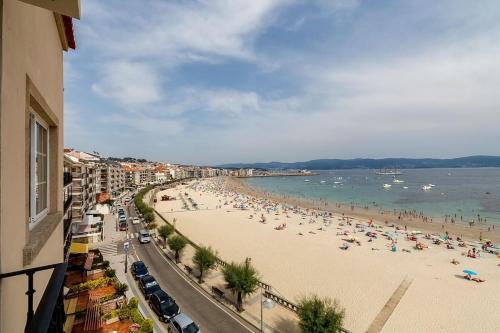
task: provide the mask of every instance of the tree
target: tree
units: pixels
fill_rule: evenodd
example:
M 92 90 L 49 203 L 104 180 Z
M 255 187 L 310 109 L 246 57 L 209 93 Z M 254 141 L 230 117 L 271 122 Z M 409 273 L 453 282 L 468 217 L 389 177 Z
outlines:
M 298 308 L 299 326 L 302 333 L 337 333 L 341 331 L 345 314 L 345 310 L 339 306 L 337 302 L 333 301 L 329 298 L 319 298 L 316 294 L 308 297 L 304 297 L 299 300 Z
M 143 216 L 146 223 L 148 223 L 153 222 L 155 218 L 154 213 L 153 213 L 149 211 L 147 211 Z
M 178 264 L 179 261 L 180 253 L 184 248 L 187 244 L 187 240 L 182 236 L 178 235 L 175 235 L 168 239 L 168 245 L 171 250 L 175 252 L 175 259 Z
M 248 295 L 253 293 L 258 287 L 258 273 L 256 269 L 251 265 L 249 260 L 244 261 L 246 262 L 240 264 L 236 263 L 232 263 L 223 268 L 222 272 L 225 280 L 227 288 L 231 290 L 235 293 L 237 293 L 237 311 L 243 311 L 243 299 Z
M 153 222 L 154 223 L 150 223 L 147 225 L 147 229 L 149 230 L 152 230 L 157 228 L 157 224 Z
M 163 240 L 163 248 L 167 247 L 166 246 L 166 241 L 167 239 L 173 231 L 173 228 L 169 225 L 165 225 L 167 224 L 160 226 L 158 229 L 158 234 Z
M 203 273 L 208 270 L 213 268 L 215 266 L 217 257 L 216 253 L 212 249 L 211 247 L 199 247 L 196 251 L 193 257 L 193 262 L 199 270 L 199 277 L 198 282 L 201 283 L 203 282 Z

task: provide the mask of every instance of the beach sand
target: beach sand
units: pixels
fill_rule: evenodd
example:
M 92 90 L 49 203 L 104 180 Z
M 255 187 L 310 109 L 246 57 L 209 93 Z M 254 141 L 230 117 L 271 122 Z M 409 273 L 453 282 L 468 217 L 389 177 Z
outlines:
M 302 295 L 313 293 L 337 299 L 346 310 L 345 327 L 354 332 L 363 332 L 367 330 L 401 283 L 406 280 L 410 284 L 392 313 L 385 313 L 387 321 L 380 331 L 385 332 L 496 332 L 500 326 L 500 317 L 497 312 L 500 307 L 500 259 L 491 254 L 484 254 L 479 260 L 462 256 L 472 247 L 462 248 L 457 246 L 452 250 L 419 237 L 430 248 L 420 251 L 414 249 L 415 242 L 406 240 L 403 234 L 398 237 L 397 252 L 391 252 L 388 246 L 390 242 L 379 234 L 385 230 L 394 232 L 394 228 L 382 227 L 377 238 L 370 242 L 364 232 L 356 232 L 355 223 L 367 224 L 367 219 L 356 218 L 348 226 L 339 214 L 329 219 L 329 226 L 323 226 L 322 218 L 308 216 L 303 219 L 300 213 L 288 212 L 289 218 L 278 208 L 279 215 L 263 210 L 256 212 L 252 209 L 242 210 L 233 207 L 237 195 L 223 188 L 221 179 L 200 181 L 157 193 L 156 209 L 169 221 L 176 219 L 176 228 L 196 243 L 212 246 L 223 260 L 241 262 L 248 256 L 261 275 L 261 280 L 273 286 L 274 291 L 293 301 Z M 346 237 L 336 234 L 347 230 L 360 241 L 361 245 L 351 244 L 348 250 L 339 249 Z M 463 269 L 475 270 L 487 282 L 479 283 L 463 279 Z M 184 193 L 196 203 L 198 210 L 186 199 L 189 210 L 184 209 L 179 196 Z M 161 201 L 160 197 L 165 193 L 178 198 L 173 201 Z M 240 195 L 238 203 L 257 201 L 246 195 Z M 285 230 L 274 230 L 275 226 L 286 223 Z M 266 224 L 258 222 L 262 213 L 266 218 Z M 449 262 L 454 258 L 461 263 L 455 266 Z M 317 222 L 308 223 L 312 218 Z M 406 248 L 410 253 L 401 251 Z

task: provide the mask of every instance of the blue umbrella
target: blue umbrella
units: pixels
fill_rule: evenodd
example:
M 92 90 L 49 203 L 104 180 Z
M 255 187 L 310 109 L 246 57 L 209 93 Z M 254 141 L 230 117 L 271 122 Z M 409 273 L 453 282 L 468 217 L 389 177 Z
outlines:
M 469 270 L 463 270 L 464 273 L 468 275 L 477 275 L 477 273 L 473 271 Z

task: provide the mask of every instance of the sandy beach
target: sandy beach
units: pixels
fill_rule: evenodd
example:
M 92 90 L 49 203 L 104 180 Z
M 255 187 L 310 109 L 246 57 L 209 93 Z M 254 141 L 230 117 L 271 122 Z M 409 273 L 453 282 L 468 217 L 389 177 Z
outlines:
M 176 218 L 176 228 L 196 243 L 213 246 L 225 261 L 242 261 L 248 256 L 259 271 L 262 279 L 287 299 L 296 300 L 300 295 L 315 293 L 337 299 L 346 310 L 345 327 L 354 332 L 365 332 L 375 319 L 383 318 L 382 332 L 496 332 L 500 326 L 500 317 L 497 313 L 500 306 L 500 258 L 481 249 L 482 244 L 476 241 L 476 230 L 454 230 L 463 226 L 451 226 L 446 229 L 453 240 L 447 240 L 439 224 L 435 223 L 435 230 L 405 222 L 406 228 L 386 225 L 381 216 L 373 216 L 371 223 L 368 216 L 333 213 L 282 203 L 272 198 L 262 198 L 242 187 L 238 190 L 234 182 L 228 185 L 226 179 L 218 178 L 200 181 L 158 192 L 156 208 L 169 222 Z M 465 280 L 464 269 L 475 271 L 484 282 Z M 389 299 L 396 305 L 392 312 L 383 310 Z M 466 255 L 473 249 L 480 252 L 476 259 Z M 160 201 L 163 194 L 175 197 L 173 201 Z M 456 236 L 461 234 L 465 241 L 457 241 Z M 411 233 L 416 227 L 424 233 Z M 423 250 L 415 249 L 417 242 Z M 486 236 L 494 241 L 496 237 Z M 402 284 L 404 291 L 398 289 Z

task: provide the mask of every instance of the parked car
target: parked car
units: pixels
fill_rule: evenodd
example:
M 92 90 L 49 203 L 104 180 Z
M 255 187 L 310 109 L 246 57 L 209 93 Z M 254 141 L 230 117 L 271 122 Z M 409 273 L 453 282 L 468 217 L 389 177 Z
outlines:
M 172 318 L 168 326 L 168 332 L 177 333 L 201 333 L 201 330 L 199 328 L 190 317 L 183 313 L 180 313 L 180 314 Z
M 139 224 L 140 222 L 140 221 L 139 217 L 133 217 L 132 222 L 134 224 Z
M 180 313 L 180 309 L 173 298 L 169 296 L 166 292 L 161 289 L 151 294 L 149 301 L 149 305 L 153 310 L 159 317 L 160 321 L 169 321 L 173 317 Z
M 125 220 L 125 222 L 120 222 L 119 225 L 119 230 L 122 231 L 127 231 L 128 229 L 128 224 Z
M 153 276 L 149 275 L 148 275 L 139 279 L 139 288 L 146 298 L 149 298 L 150 295 L 156 291 L 161 289 L 159 285 Z
M 149 275 L 149 274 L 148 270 L 145 264 L 141 261 L 137 261 L 131 264 L 131 271 L 132 275 L 136 280 L 145 276 Z
M 151 240 L 149 231 L 144 229 L 143 229 L 139 231 L 139 241 L 141 244 L 150 243 Z

